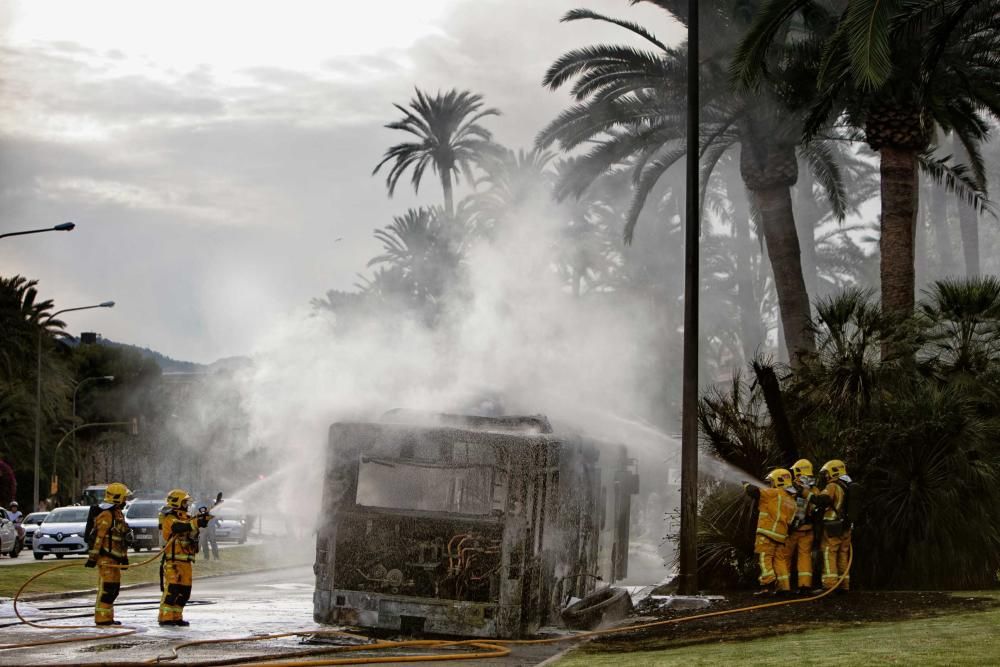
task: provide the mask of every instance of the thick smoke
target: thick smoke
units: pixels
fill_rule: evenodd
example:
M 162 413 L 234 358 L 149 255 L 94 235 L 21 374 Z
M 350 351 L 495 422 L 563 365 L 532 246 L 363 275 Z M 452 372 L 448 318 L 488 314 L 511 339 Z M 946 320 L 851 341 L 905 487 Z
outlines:
M 573 431 L 628 445 L 632 456 L 641 457 L 643 485 L 651 489 L 666 483 L 666 463 L 675 455 L 676 441 L 645 435 L 633 420 L 662 413 L 667 406 L 651 405 L 651 395 L 643 389 L 652 381 L 672 382 L 656 365 L 653 349 L 667 336 L 654 309 L 620 292 L 574 295 L 556 269 L 553 253 L 568 242 L 554 206 L 542 205 L 513 210 L 491 233 L 467 244 L 459 277 L 449 289 L 433 328 L 419 315 L 381 309 L 366 317 L 348 317 L 320 310 L 304 310 L 296 317 L 275 323 L 262 334 L 243 388 L 251 424 L 251 441 L 267 448 L 288 468 L 268 496 L 288 505 L 280 510 L 301 514 L 319 506 L 320 475 L 329 424 L 341 419 L 373 419 L 385 411 L 398 407 L 437 412 L 479 412 L 483 404 L 500 405 L 507 414 L 545 414 L 558 431 Z M 645 519 L 655 523 L 661 539 L 664 529 L 662 510 Z

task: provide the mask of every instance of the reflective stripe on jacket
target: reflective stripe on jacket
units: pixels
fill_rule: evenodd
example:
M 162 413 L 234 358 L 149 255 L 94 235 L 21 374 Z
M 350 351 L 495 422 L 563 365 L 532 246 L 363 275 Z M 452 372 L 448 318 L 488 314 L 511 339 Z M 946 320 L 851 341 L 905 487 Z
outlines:
M 165 542 L 171 538 L 175 538 L 165 551 L 163 556 L 164 560 L 184 561 L 194 561 L 194 557 L 198 550 L 198 527 L 196 518 L 192 518 L 185 512 L 180 510 L 166 509 L 160 513 L 160 524 L 162 537 Z
M 796 512 L 795 497 L 784 489 L 764 488 L 759 491 L 758 509 L 759 513 L 756 533 L 782 543 L 786 540 L 790 524 Z

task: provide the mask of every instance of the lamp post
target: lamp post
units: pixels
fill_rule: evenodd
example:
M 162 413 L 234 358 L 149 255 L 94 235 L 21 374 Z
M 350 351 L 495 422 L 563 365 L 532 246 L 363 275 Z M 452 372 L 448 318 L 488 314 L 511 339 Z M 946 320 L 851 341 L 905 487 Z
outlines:
M 686 207 L 685 224 L 685 264 L 682 409 L 681 424 L 681 475 L 679 591 L 683 596 L 697 594 L 697 514 L 698 444 L 697 398 L 699 319 L 698 303 L 699 287 L 699 235 L 700 231 L 699 188 L 699 20 L 697 0 L 688 0 L 687 69 Z
M 95 376 L 83 379 L 75 387 L 73 395 L 72 408 L 72 424 L 76 426 L 76 416 L 77 394 L 82 386 L 88 382 L 94 381 L 105 382 L 112 382 L 115 378 L 112 374 L 105 376 Z M 73 451 L 76 452 L 76 430 L 72 430 L 72 441 Z M 78 474 L 79 470 L 74 470 L 74 477 Z M 73 488 L 74 494 L 77 489 Z
M 55 231 L 72 231 L 75 227 L 75 223 L 71 222 L 66 222 L 47 228 L 45 228 L 0 234 L 0 239 L 8 237 L 33 234 Z
M 34 470 L 33 499 L 32 512 L 37 510 L 40 497 L 39 490 L 40 468 L 41 415 L 41 371 L 43 326 L 40 321 L 37 339 L 36 391 L 35 439 L 34 458 Z M 115 301 L 106 301 L 99 304 L 82 307 L 69 308 L 58 311 L 49 316 L 50 321 L 62 313 L 98 308 L 111 308 L 115 306 Z

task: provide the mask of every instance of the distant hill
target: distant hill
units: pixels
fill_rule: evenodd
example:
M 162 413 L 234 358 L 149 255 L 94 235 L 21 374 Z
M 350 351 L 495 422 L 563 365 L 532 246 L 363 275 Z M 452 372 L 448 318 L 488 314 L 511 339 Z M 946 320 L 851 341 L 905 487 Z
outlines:
M 176 360 L 151 349 L 130 344 L 117 342 L 106 338 L 99 338 L 98 344 L 114 347 L 133 350 L 137 352 L 144 358 L 151 359 L 156 362 L 164 373 L 206 373 L 210 371 L 210 366 L 193 362 Z
M 165 374 L 176 373 L 211 373 L 224 370 L 234 370 L 245 366 L 251 363 L 250 358 L 237 356 L 220 359 L 210 364 L 204 364 L 174 359 L 149 348 L 115 341 L 102 337 L 96 339 L 96 344 L 131 350 L 135 351 L 145 358 L 154 360 Z M 74 346 L 81 344 L 80 338 L 69 337 L 63 340 L 69 345 Z

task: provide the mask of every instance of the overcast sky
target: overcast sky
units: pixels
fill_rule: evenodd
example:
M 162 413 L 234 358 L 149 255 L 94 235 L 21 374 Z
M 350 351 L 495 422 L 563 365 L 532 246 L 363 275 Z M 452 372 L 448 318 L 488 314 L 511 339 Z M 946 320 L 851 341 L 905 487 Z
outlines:
M 382 177 L 369 175 L 386 147 L 402 138 L 381 126 L 399 116 L 391 102 L 408 103 L 415 85 L 433 91 L 455 87 L 483 94 L 505 116 L 488 121 L 499 141 L 513 148 L 528 147 L 538 129 L 566 105 L 566 96 L 541 89 L 543 70 L 565 50 L 599 41 L 620 41 L 625 31 L 610 25 L 557 22 L 568 9 L 581 6 L 645 22 L 663 39 L 678 38 L 680 29 L 654 7 L 629 7 L 627 0 L 435 0 L 357 3 L 298 1 L 269 2 L 10 0 L 0 5 L 0 230 L 9 231 L 75 221 L 77 230 L 0 240 L 0 274 L 38 278 L 42 294 L 63 308 L 115 299 L 117 308 L 66 315 L 71 333 L 92 330 L 112 339 L 151 347 L 176 358 L 204 362 L 252 351 L 261 326 L 301 308 L 330 288 L 349 289 L 377 248 L 371 233 L 413 204 L 438 204 L 440 190 L 430 178 L 417 198 L 404 187 L 388 200 Z

